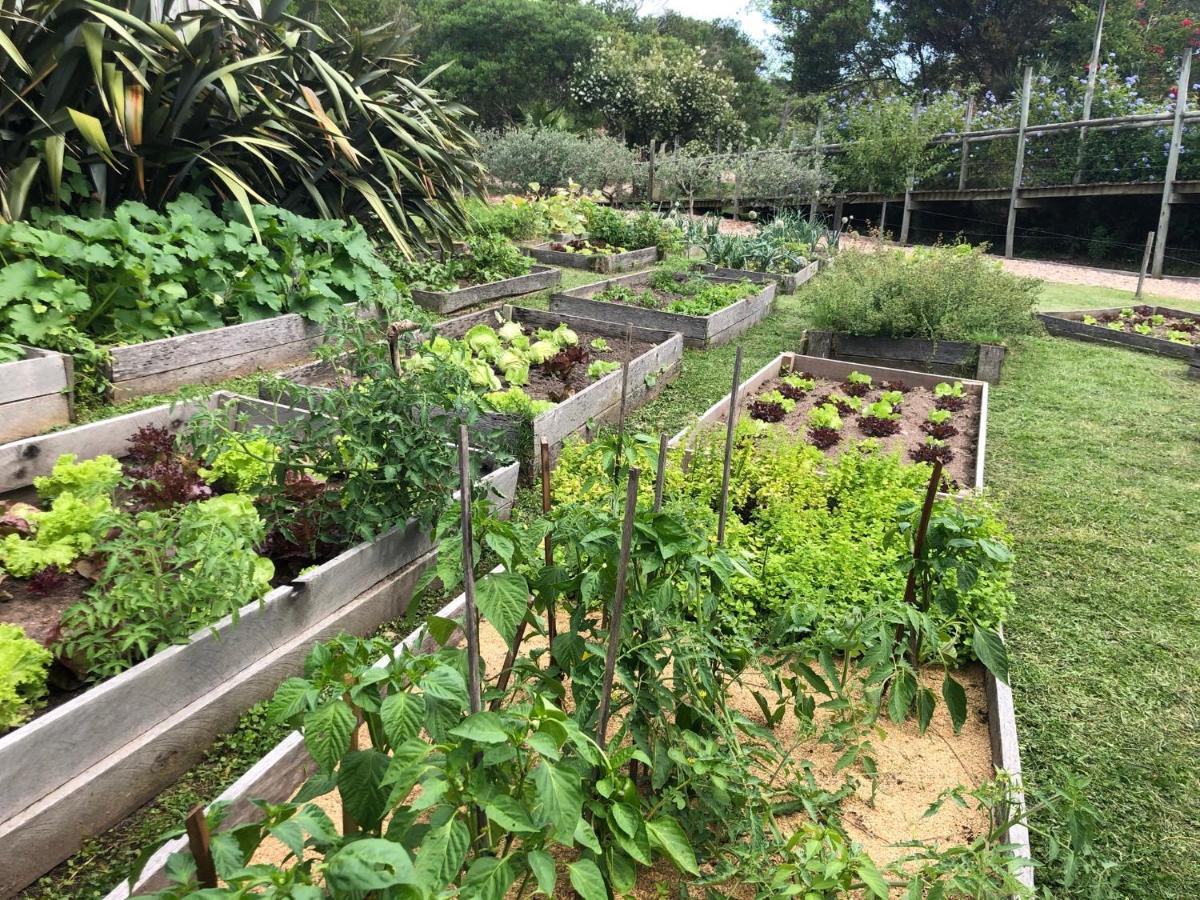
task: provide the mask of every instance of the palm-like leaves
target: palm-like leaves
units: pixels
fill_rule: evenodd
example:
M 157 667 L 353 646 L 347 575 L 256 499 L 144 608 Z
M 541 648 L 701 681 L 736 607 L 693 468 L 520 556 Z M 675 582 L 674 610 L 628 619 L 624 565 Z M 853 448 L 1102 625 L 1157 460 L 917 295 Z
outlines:
M 288 0 L 247 0 L 117 0 L 0 0 L 0 217 L 20 218 L 31 204 L 71 201 L 72 171 L 86 175 L 86 186 L 105 207 L 130 198 L 156 205 L 203 184 L 247 206 L 253 199 L 330 217 L 373 213 L 404 249 L 416 234 L 439 240 L 464 226 L 461 197 L 476 193 L 480 173 L 475 142 L 463 126 L 466 108 L 442 100 L 426 81 L 413 81 L 414 62 L 402 53 L 406 34 L 380 31 L 335 38 L 291 13 Z

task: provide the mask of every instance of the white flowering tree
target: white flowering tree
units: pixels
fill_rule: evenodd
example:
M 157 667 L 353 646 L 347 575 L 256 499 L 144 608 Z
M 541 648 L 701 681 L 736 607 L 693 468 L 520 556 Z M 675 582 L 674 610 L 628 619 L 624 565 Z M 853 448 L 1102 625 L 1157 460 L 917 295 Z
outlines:
M 732 144 L 744 136 L 745 128 L 731 104 L 737 89 L 735 81 L 719 66 L 705 60 L 705 52 L 672 38 L 655 35 L 631 35 L 622 33 L 599 36 L 589 59 L 577 64 L 572 83 L 572 96 L 582 106 L 601 114 L 610 130 L 637 144 L 647 144 L 651 139 L 688 141 L 699 140 L 709 144 Z

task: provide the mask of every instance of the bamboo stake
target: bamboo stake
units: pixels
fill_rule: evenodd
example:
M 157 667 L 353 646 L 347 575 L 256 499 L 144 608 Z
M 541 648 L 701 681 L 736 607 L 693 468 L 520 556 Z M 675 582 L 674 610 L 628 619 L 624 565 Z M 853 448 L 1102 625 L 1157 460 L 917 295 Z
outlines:
M 629 358 L 631 354 L 632 330 L 633 325 L 629 325 L 627 328 L 625 353 L 621 369 L 621 389 L 618 419 L 618 431 L 613 475 L 614 487 L 618 483 L 621 460 L 623 453 L 628 384 Z
M 661 512 L 665 479 L 665 471 L 669 439 L 666 432 L 661 432 L 660 436 L 656 474 L 654 502 L 654 512 Z
M 732 449 L 738 413 L 738 395 L 743 351 L 740 344 L 736 349 L 732 384 L 727 415 L 727 433 L 725 447 L 722 483 L 720 499 L 717 541 L 719 546 L 724 544 L 728 507 L 728 494 L 730 485 Z
M 609 636 L 598 716 L 597 733 L 597 742 L 602 749 L 606 747 L 608 724 L 617 653 L 619 648 L 626 581 L 629 564 L 640 471 L 636 466 L 629 469 L 620 553 L 615 592 L 610 619 Z
M 197 805 L 190 811 L 185 823 L 189 848 L 196 865 L 198 885 L 203 888 L 216 888 L 218 885 L 215 867 L 211 852 L 211 839 L 203 805 Z
M 463 539 L 464 589 L 465 600 L 464 625 L 467 646 L 468 688 L 470 711 L 473 715 L 481 710 L 481 684 L 480 680 L 478 618 L 475 599 L 472 516 L 471 511 L 471 485 L 467 426 L 460 425 L 459 443 L 460 492 L 461 502 L 461 523 Z

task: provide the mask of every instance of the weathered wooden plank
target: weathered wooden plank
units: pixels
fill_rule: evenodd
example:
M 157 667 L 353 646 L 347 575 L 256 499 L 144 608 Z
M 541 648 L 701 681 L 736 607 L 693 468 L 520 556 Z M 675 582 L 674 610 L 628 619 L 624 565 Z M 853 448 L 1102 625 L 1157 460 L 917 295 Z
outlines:
M 63 354 L 32 348 L 25 348 L 26 358 L 0 364 L 0 405 L 51 395 L 59 395 L 70 389 Z
M 833 349 L 835 356 L 875 357 L 884 360 L 908 361 L 975 368 L 978 354 L 978 346 L 962 342 L 942 341 L 935 342 L 921 339 L 905 338 L 867 337 L 834 332 Z
M 779 292 L 785 294 L 792 294 L 817 273 L 819 266 L 818 261 L 813 261 L 799 271 L 790 273 L 767 273 L 749 270 L 716 266 L 710 263 L 698 263 L 697 268 L 709 274 L 732 280 L 745 280 L 757 283 L 775 282 L 778 286 Z
M 51 394 L 7 403 L 0 405 L 0 442 L 17 440 L 28 436 L 40 434 L 70 421 L 70 403 L 66 394 Z
M 243 354 L 320 338 L 324 330 L 322 326 L 292 313 L 266 319 L 233 325 L 125 346 L 110 348 L 112 380 L 122 382 L 151 375 L 160 374 Z
M 1011 798 L 1017 810 L 1000 809 L 995 813 L 1005 821 L 1016 811 L 1024 812 L 1026 807 L 1022 786 L 1022 771 L 1013 698 L 1010 686 L 997 680 L 990 671 L 985 671 L 985 692 L 988 708 L 988 724 L 993 766 L 998 770 L 1005 770 L 1012 778 L 1016 794 Z M 1006 842 L 1014 846 L 1016 856 L 1028 859 L 1032 858 L 1028 826 L 1022 821 L 1009 826 Z M 1029 889 L 1034 887 L 1034 870 L 1030 867 L 1024 867 L 1017 876 Z
M 111 378 L 108 393 L 112 402 L 119 403 L 146 395 L 168 393 L 186 385 L 210 383 L 249 374 L 293 365 L 310 357 L 315 349 L 324 341 L 323 335 L 308 339 L 260 347 L 234 355 L 225 355 L 189 365 L 181 365 L 166 371 L 121 379 Z
M 463 331 L 477 324 L 486 324 L 495 326 L 510 318 L 529 328 L 553 328 L 560 324 L 566 324 L 573 329 L 593 332 L 606 337 L 625 338 L 628 327 L 608 321 L 515 306 L 505 305 L 500 307 L 462 315 L 436 324 L 433 329 L 441 334 L 450 331 Z M 637 340 L 658 343 L 668 340 L 676 331 L 635 326 L 633 336 Z
M 306 749 L 300 732 L 292 732 L 270 752 L 218 796 L 215 801 L 228 804 L 228 813 L 221 829 L 226 829 L 261 818 L 261 811 L 250 801 L 258 799 L 279 803 L 289 800 L 317 768 Z M 131 891 L 128 883 L 121 884 L 108 894 L 104 900 L 125 900 L 134 895 L 166 887 L 165 868 L 169 856 L 186 848 L 186 837 L 166 844 L 152 855 Z M 428 653 L 437 648 L 422 624 L 394 647 L 395 654 L 407 652 Z M 448 620 L 461 620 L 465 607 L 465 596 L 461 594 L 439 610 L 435 615 Z M 453 644 L 461 640 L 461 632 L 455 632 L 448 643 Z M 377 661 L 376 666 L 386 665 L 387 657 Z
M 543 263 L 556 266 L 583 269 L 605 274 L 628 271 L 651 265 L 657 261 L 657 250 L 653 247 L 627 251 L 619 254 L 595 255 L 586 255 L 550 250 L 551 241 L 528 247 L 522 247 L 522 252 Z
M 206 406 L 205 402 L 186 401 L 175 404 L 165 404 L 53 433 L 0 444 L 0 495 L 30 485 L 36 476 L 49 474 L 57 458 L 63 453 L 76 453 L 81 460 L 107 454 L 120 457 L 125 455 L 129 436 L 140 427 L 150 425 L 164 427 L 176 434 L 198 410 Z
M 87 837 L 107 829 L 173 782 L 201 756 L 214 738 L 235 725 L 239 715 L 255 703 L 269 697 L 283 679 L 302 670 L 302 662 L 314 643 L 344 632 L 367 634 L 381 623 L 403 615 L 412 596 L 417 579 L 434 558 L 430 553 L 378 586 L 302 632 L 278 643 L 269 654 L 245 659 L 245 666 L 216 691 L 208 692 L 104 758 L 16 816 L 0 824 L 0 896 L 7 896 L 74 852 Z M 120 719 L 109 722 L 110 727 L 120 731 Z
M 516 296 L 555 287 L 561 283 L 561 270 L 549 266 L 535 265 L 528 274 L 479 285 L 475 285 L 452 291 L 431 291 L 412 288 L 413 301 L 420 306 L 443 315 L 460 309 L 498 299 Z

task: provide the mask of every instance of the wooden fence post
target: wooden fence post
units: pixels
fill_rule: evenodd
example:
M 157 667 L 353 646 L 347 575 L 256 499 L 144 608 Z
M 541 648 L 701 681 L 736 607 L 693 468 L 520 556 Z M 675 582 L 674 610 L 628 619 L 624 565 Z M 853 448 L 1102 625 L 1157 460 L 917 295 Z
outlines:
M 651 139 L 649 147 L 648 170 L 648 202 L 652 203 L 655 202 L 655 183 L 656 161 L 656 139 Z
M 1088 80 L 1083 103 L 1082 120 L 1085 122 L 1090 120 L 1098 71 L 1103 29 L 1106 10 L 1106 0 L 1100 0 L 1098 15 L 1088 76 Z M 1073 184 L 1079 184 L 1082 176 L 1087 129 L 1084 125 L 1080 130 L 1076 164 L 1073 179 Z
M 1026 139 L 1026 131 L 1028 123 L 1032 84 L 1032 66 L 1027 66 L 1024 73 L 1016 155 L 1006 231 L 1005 258 L 1011 258 L 1014 253 L 1017 206 L 1023 173 Z
M 1172 134 L 1165 176 L 1157 230 L 1157 239 L 1153 260 L 1152 275 L 1156 278 L 1162 277 L 1165 252 L 1167 243 L 1171 211 L 1170 207 L 1176 178 L 1181 147 L 1188 93 L 1190 88 L 1190 75 L 1193 52 L 1190 47 L 1185 49 L 1181 72 L 1177 84 L 1177 93 Z
M 735 223 L 740 220 L 740 171 L 735 168 L 733 185 L 732 208 L 732 218 Z
M 906 177 L 901 226 L 899 242 L 903 245 L 908 243 L 912 210 L 912 194 L 916 175 L 911 167 Z M 914 105 L 912 118 L 915 125 L 920 115 L 920 105 Z
M 1134 299 L 1139 301 L 1142 296 L 1144 284 L 1151 258 L 1155 239 L 1155 232 L 1152 231 L 1148 233 Z
M 961 144 L 959 183 L 959 191 L 966 190 L 970 149 L 970 138 L 966 135 L 970 133 L 975 112 L 975 100 L 973 96 L 968 98 L 965 117 L 964 132 Z

